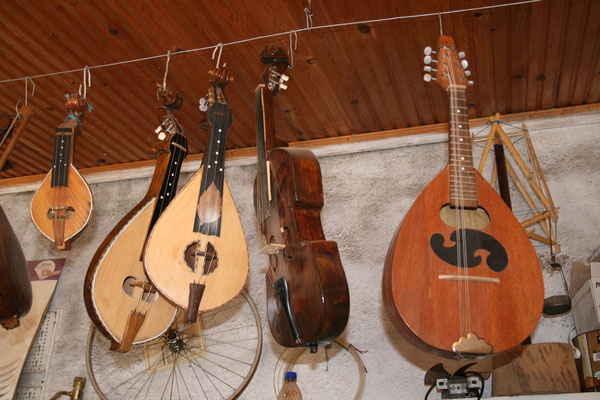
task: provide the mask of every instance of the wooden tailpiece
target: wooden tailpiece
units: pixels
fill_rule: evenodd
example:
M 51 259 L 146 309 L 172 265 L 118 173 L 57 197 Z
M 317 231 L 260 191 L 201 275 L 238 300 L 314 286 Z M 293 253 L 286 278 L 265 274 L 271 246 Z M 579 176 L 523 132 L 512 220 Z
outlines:
M 54 210 L 52 220 L 54 232 L 54 236 L 56 248 L 62 250 L 70 250 L 70 244 L 65 242 L 64 239 L 65 223 L 67 216 L 67 211 L 65 208 L 62 208 Z
M 135 311 L 131 311 L 128 317 L 124 332 L 120 343 L 113 341 L 111 345 L 110 350 L 124 353 L 129 351 L 136 336 L 145 320 L 146 315 Z
M 192 323 L 197 321 L 197 317 L 200 303 L 205 289 L 205 284 L 190 283 L 189 295 L 188 306 L 186 316 L 185 323 Z

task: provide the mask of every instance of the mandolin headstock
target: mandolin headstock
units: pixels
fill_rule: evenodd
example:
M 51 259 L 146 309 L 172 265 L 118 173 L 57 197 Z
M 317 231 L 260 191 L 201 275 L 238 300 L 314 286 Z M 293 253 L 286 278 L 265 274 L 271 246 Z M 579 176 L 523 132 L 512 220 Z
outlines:
M 473 85 L 473 81 L 467 79 L 471 76 L 471 72 L 467 70 L 468 64 L 463 51 L 458 52 L 452 38 L 451 37 L 442 35 L 439 39 L 437 52 L 433 51 L 430 46 L 425 47 L 424 52 L 425 56 L 424 59 L 424 71 L 427 72 L 424 76 L 424 80 L 427 82 L 434 80 L 443 88 L 447 90 L 452 86 L 462 86 Z M 433 78 L 429 72 L 435 72 L 437 77 Z M 437 64 L 437 69 L 433 68 L 434 64 Z M 435 58 L 437 54 L 437 61 Z
M 229 104 L 224 92 L 224 87 L 234 79 L 230 77 L 229 73 L 225 67 L 222 67 L 216 70 L 209 71 L 211 86 L 208 91 L 204 105 L 201 98 L 201 107 L 204 106 L 208 108 L 208 119 L 213 126 L 216 122 L 221 127 L 229 127 L 232 118 Z
M 267 65 L 262 74 L 261 83 L 265 84 L 267 88 L 276 94 L 279 89 L 285 90 L 288 86 L 283 82 L 287 82 L 290 78 L 283 72 L 288 68 L 289 64 L 288 56 L 281 46 L 274 44 L 267 44 L 260 53 L 260 58 L 263 63 Z

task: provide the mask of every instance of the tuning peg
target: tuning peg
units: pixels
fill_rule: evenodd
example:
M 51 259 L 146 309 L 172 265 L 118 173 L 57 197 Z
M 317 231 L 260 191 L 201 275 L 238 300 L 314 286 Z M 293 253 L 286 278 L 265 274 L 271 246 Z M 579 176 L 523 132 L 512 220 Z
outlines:
M 429 72 L 434 71 L 432 72 L 437 72 L 437 70 L 428 65 L 427 65 L 422 69 L 426 72 Z
M 281 84 L 280 82 L 279 87 L 282 90 L 286 90 L 288 86 L 286 84 L 282 83 Z
M 424 53 L 425 55 L 436 54 L 436 52 L 432 50 L 431 46 L 426 46 L 424 49 Z
M 280 77 L 280 82 L 285 82 L 289 80 L 289 76 L 285 75 L 286 74 L 281 74 Z
M 465 70 L 464 73 L 466 77 L 467 77 L 471 76 L 471 72 L 469 70 Z
M 433 77 L 429 74 L 425 74 L 423 77 L 423 78 L 425 82 L 429 82 L 433 80 L 435 80 L 437 79 Z
M 158 135 L 158 139 L 162 141 L 163 140 L 166 138 L 166 135 L 164 131 L 161 131 Z
M 469 79 L 468 84 L 469 86 L 473 86 L 474 85 L 474 81 L 470 80 Z
M 458 53 L 458 57 L 461 59 L 465 58 L 466 55 L 465 52 L 462 51 Z
M 463 59 L 461 62 L 461 64 L 464 70 L 465 69 L 468 67 L 468 61 Z
M 428 55 L 424 57 L 424 62 L 425 64 L 429 64 L 433 62 L 436 63 L 438 62 L 432 58 L 432 57 Z
M 199 107 L 200 111 L 204 112 L 208 109 L 206 97 L 205 99 L 204 97 L 199 99 Z

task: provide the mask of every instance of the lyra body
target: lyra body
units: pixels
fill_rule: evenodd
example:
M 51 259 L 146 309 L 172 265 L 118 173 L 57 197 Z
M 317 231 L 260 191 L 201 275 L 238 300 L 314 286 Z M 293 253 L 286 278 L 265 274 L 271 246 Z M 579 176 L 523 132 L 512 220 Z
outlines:
M 30 210 L 33 222 L 43 235 L 55 243 L 57 248 L 63 250 L 69 250 L 72 241 L 79 235 L 89 222 L 93 213 L 93 195 L 85 180 L 78 171 L 73 164 L 74 143 L 76 135 L 80 133 L 80 128 L 87 106 L 86 101 L 77 95 L 71 95 L 66 103 L 69 114 L 66 121 L 57 128 L 56 133 L 52 168 L 43 181 L 41 186 L 35 194 L 32 200 Z

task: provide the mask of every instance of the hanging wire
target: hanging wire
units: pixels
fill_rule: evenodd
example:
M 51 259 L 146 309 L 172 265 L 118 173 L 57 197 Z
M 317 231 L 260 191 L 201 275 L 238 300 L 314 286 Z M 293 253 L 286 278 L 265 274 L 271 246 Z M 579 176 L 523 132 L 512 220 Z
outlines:
M 304 10 L 306 18 L 306 30 L 310 31 L 312 29 L 313 25 L 312 16 L 313 16 L 312 9 L 311 0 L 308 0 L 308 5 Z
M 310 16 L 311 25 L 303 28 L 270 34 L 263 35 L 231 42 L 186 50 L 176 51 L 171 54 L 176 55 L 196 52 L 213 49 L 220 47 L 229 46 L 281 36 L 289 35 L 291 33 L 325 29 L 363 24 L 368 24 L 399 20 L 437 16 L 482 10 L 507 7 L 540 2 L 544 0 L 526 0 L 510 3 L 463 9 L 429 13 L 408 15 L 366 20 L 316 26 L 312 26 L 312 10 Z M 161 58 L 167 56 L 167 53 L 158 55 L 110 63 L 87 67 L 90 70 L 146 61 Z M 77 72 L 85 70 L 85 68 L 74 69 L 31 76 L 30 78 L 39 78 Z M 0 80 L 0 83 L 7 83 L 26 79 L 27 77 Z
M 440 36 L 443 36 L 443 29 L 441 13 L 438 13 L 439 22 L 440 30 Z
M 91 85 L 91 76 L 90 67 L 86 65 L 83 69 L 83 82 L 79 87 L 79 95 L 82 95 L 82 85 L 83 87 L 83 99 L 86 99 L 87 92 L 87 88 L 92 86 Z

